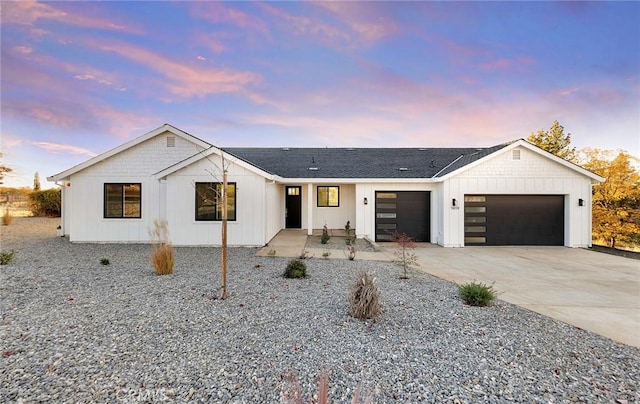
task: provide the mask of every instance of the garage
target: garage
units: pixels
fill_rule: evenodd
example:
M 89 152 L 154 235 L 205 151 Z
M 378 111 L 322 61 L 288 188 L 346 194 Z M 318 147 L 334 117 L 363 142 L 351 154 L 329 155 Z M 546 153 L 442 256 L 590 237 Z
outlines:
M 430 192 L 426 191 L 384 191 L 380 192 L 376 192 L 376 224 L 375 241 L 392 241 L 394 232 L 404 233 L 418 242 L 430 242 Z
M 560 246 L 564 245 L 564 195 L 465 195 L 464 218 L 465 245 L 487 245 L 491 246 L 510 245 L 539 245 Z

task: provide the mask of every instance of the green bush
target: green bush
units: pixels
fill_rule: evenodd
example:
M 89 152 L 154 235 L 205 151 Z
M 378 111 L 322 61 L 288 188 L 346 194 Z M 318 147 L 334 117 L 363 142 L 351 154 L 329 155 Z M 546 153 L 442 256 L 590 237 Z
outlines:
M 370 319 L 374 319 L 381 314 L 380 292 L 376 283 L 376 278 L 370 274 L 365 272 L 360 272 L 356 277 L 349 294 L 349 310 L 352 317 L 362 320 Z
M 60 189 L 48 189 L 46 190 L 34 191 L 29 194 L 29 196 L 32 214 L 35 216 L 39 216 L 60 217 L 61 213 L 61 193 Z
M 15 257 L 15 251 L 13 250 L 9 250 L 11 251 L 0 252 L 0 265 L 6 265 L 12 262 Z
M 110 265 L 110 262 L 108 258 L 101 258 L 100 261 L 101 264 L 105 266 Z
M 306 278 L 307 274 L 306 273 L 306 264 L 300 260 L 294 259 L 289 262 L 285 270 L 284 277 L 289 278 Z
M 330 238 L 327 225 L 324 225 L 322 232 L 321 240 L 321 244 L 327 244 Z
M 459 295 L 466 304 L 473 306 L 488 306 L 494 301 L 497 296 L 495 289 L 491 286 L 480 283 L 474 281 L 458 286 Z

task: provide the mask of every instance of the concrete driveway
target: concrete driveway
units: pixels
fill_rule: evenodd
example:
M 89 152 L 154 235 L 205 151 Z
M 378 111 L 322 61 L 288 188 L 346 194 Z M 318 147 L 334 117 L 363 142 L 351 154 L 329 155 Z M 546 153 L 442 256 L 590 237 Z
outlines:
M 586 250 L 561 247 L 483 247 L 443 248 L 430 245 L 420 245 L 415 251 L 419 258 L 420 269 L 437 277 L 459 283 L 475 281 L 493 285 L 498 292 L 500 299 L 629 345 L 640 347 L 640 261 Z M 394 247 L 386 246 L 382 249 L 388 254 Z

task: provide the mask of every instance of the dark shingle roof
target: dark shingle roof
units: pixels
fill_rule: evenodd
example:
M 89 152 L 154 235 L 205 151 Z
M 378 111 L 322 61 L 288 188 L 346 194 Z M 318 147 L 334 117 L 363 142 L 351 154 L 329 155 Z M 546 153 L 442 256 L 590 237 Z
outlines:
M 234 148 L 224 148 L 225 151 L 269 173 L 285 178 L 424 178 L 440 177 L 496 151 L 508 145 L 502 144 L 488 148 Z

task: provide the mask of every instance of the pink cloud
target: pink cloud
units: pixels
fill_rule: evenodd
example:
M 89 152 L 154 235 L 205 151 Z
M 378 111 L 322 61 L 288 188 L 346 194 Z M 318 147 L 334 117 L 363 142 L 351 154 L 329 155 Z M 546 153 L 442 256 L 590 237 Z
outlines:
M 224 41 L 228 39 L 226 34 L 221 33 L 215 33 L 211 34 L 204 34 L 199 36 L 197 40 L 201 43 L 207 48 L 216 54 L 220 54 L 228 51 L 229 49 Z
M 266 24 L 258 18 L 231 7 L 227 6 L 220 2 L 194 2 L 189 4 L 191 8 L 191 12 L 192 16 L 206 20 L 215 23 L 227 23 L 235 25 L 241 28 L 259 32 L 263 34 L 267 34 L 269 30 Z
M 376 7 L 375 3 L 349 2 L 316 2 L 315 5 L 328 11 L 342 23 L 349 27 L 353 33 L 355 33 L 359 41 L 374 42 L 397 33 L 401 28 L 389 18 L 389 13 L 384 11 L 384 4 L 381 4 L 382 8 Z
M 261 82 L 262 78 L 259 74 L 247 71 L 239 71 L 221 68 L 217 69 L 200 66 L 190 66 L 183 62 L 164 57 L 145 49 L 125 43 L 103 43 L 93 45 L 103 51 L 112 52 L 143 65 L 152 70 L 162 75 L 164 79 L 161 85 L 167 88 L 172 95 L 183 97 L 202 97 L 213 94 L 228 93 L 235 93 L 249 97 L 253 96 L 249 88 Z
M 535 64 L 535 60 L 532 58 L 524 56 L 519 56 L 515 58 L 499 58 L 492 61 L 481 64 L 480 67 L 484 70 L 489 71 L 493 71 L 508 72 L 508 71 L 520 73 L 524 72 L 531 65 Z
M 113 30 L 134 33 L 142 33 L 137 27 L 128 26 L 105 19 L 82 14 L 78 12 L 63 9 L 50 4 L 46 4 L 33 0 L 3 2 L 2 7 L 1 22 L 4 24 L 17 24 L 31 26 L 41 20 L 53 20 L 71 25 L 91 28 Z M 42 29 L 39 34 L 43 34 Z
M 47 142 L 38 141 L 36 142 L 30 142 L 34 145 L 38 147 L 57 154 L 61 152 L 76 155 L 86 155 L 90 157 L 96 156 L 97 154 L 87 149 L 80 147 L 72 145 Z
M 272 16 L 277 18 L 282 28 L 299 36 L 309 36 L 314 37 L 321 42 L 326 44 L 349 43 L 351 39 L 348 33 L 333 26 L 320 22 L 308 17 L 292 15 L 281 9 L 270 4 L 262 3 L 260 5 L 262 9 Z

